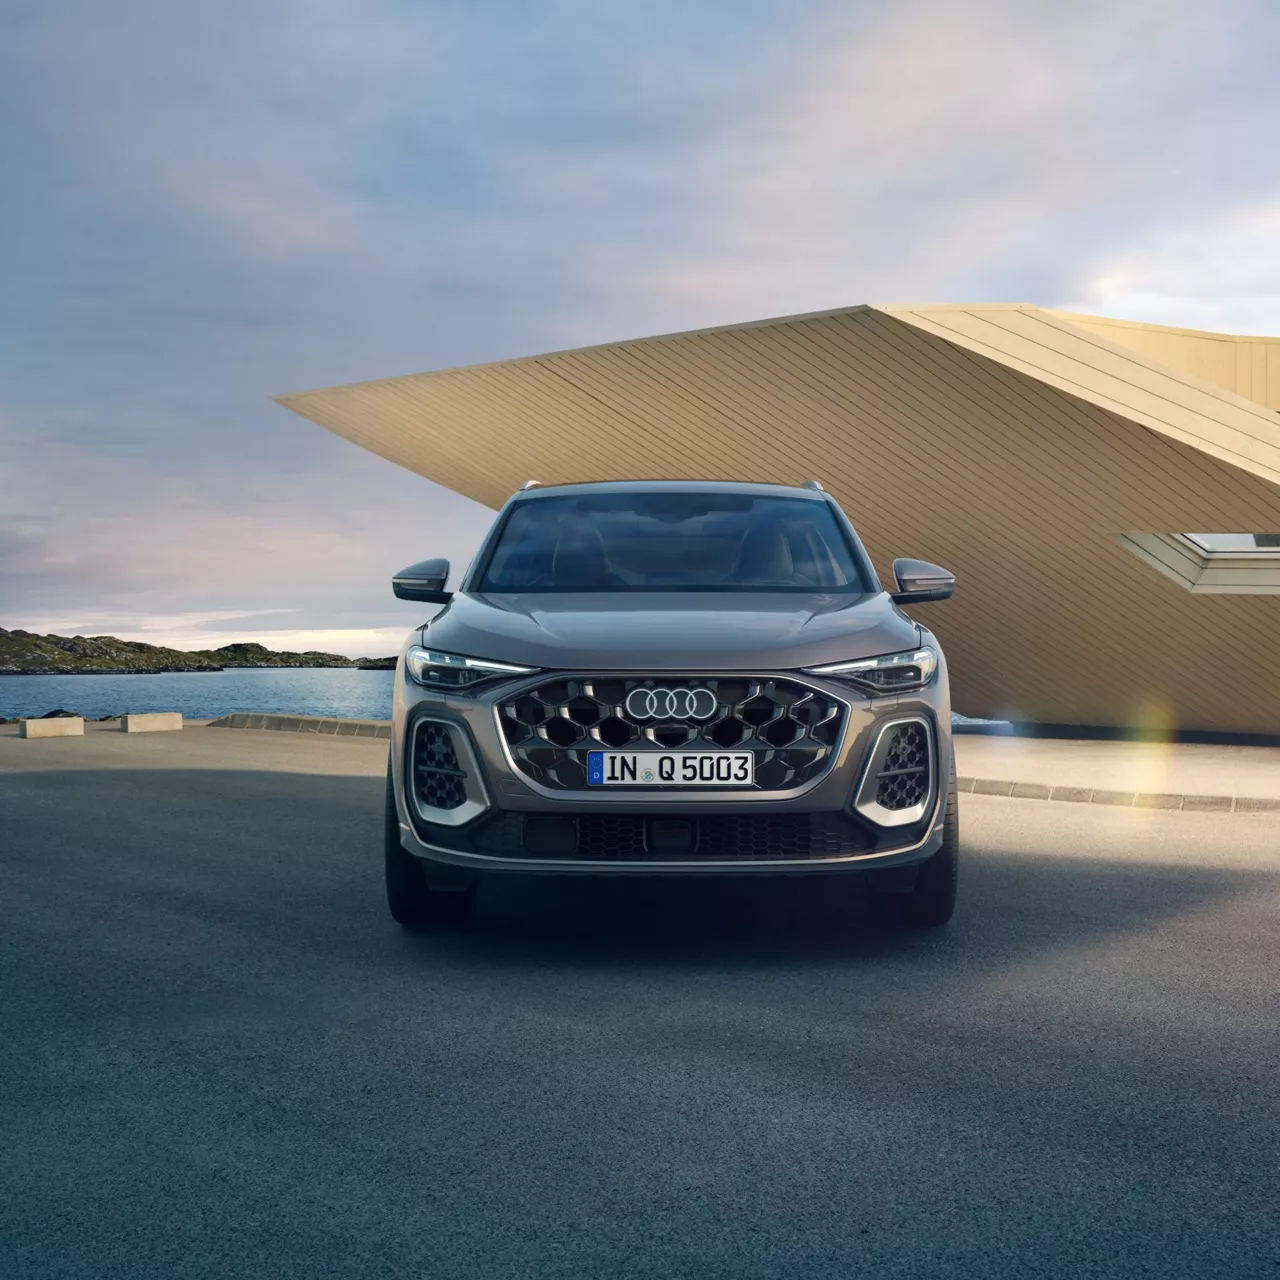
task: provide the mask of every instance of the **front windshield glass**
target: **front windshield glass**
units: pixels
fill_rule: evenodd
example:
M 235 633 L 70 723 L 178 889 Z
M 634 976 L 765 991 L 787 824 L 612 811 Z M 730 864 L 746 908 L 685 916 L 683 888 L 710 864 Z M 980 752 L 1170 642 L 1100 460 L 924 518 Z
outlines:
M 679 492 L 620 492 L 545 497 L 517 502 L 507 518 L 478 590 L 483 592 L 720 591 L 862 592 L 866 589 L 849 542 L 827 501 L 752 494 Z

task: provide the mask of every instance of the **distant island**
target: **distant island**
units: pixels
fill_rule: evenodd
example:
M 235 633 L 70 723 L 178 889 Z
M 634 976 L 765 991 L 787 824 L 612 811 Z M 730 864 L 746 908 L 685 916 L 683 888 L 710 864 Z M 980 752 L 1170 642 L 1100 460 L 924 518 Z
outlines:
M 41 635 L 20 629 L 8 630 L 0 627 L 0 675 L 129 674 L 149 674 L 170 672 L 210 672 L 238 668 L 347 668 L 369 670 L 395 669 L 396 657 L 354 659 L 319 651 L 277 652 L 255 643 L 235 643 L 214 649 L 187 651 L 122 640 L 111 636 L 75 636 Z

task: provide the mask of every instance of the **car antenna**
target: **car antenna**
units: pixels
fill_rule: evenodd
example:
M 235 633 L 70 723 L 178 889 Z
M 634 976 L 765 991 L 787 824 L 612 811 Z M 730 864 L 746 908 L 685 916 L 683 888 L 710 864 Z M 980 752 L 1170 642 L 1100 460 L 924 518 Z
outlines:
M 806 480 L 802 486 L 803 488 L 820 492 L 825 492 L 823 485 L 819 482 L 815 480 Z
M 535 480 L 528 480 L 520 486 L 519 493 L 535 487 L 541 487 L 542 482 Z

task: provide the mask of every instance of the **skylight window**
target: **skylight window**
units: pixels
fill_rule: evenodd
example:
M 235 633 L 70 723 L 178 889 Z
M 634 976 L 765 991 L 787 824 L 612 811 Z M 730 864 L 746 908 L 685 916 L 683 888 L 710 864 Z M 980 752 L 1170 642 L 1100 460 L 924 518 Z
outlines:
M 1146 564 L 1192 593 L 1203 594 L 1257 594 L 1280 595 L 1280 534 L 1172 534 L 1126 533 L 1116 535 L 1119 542 Z
M 1231 554 L 1277 554 L 1280 550 L 1280 534 L 1237 534 L 1189 533 L 1182 536 L 1208 555 Z

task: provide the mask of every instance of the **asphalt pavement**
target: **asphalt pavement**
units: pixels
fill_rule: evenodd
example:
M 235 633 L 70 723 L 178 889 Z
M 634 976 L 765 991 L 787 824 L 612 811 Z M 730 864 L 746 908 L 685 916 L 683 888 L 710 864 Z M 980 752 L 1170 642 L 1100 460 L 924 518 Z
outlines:
M 903 935 L 866 920 L 857 891 L 820 880 L 756 883 L 526 880 L 491 884 L 470 932 L 416 938 L 392 925 L 380 895 L 383 742 L 191 727 L 178 734 L 28 741 L 0 735 L 0 1277 L 35 1277 L 443 1277 L 1137 1277 L 1280 1277 L 1280 817 L 1130 810 L 964 795 L 962 905 L 950 928 Z

